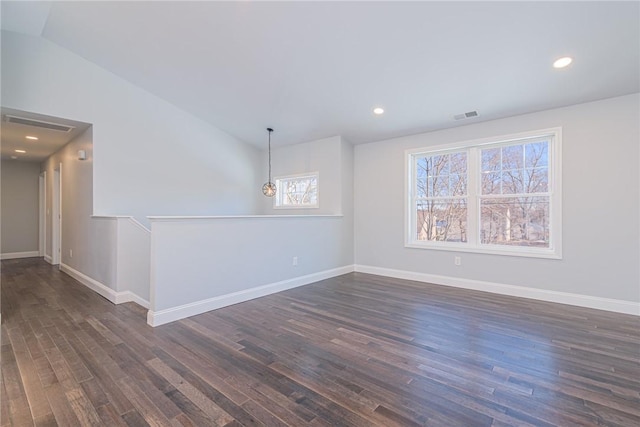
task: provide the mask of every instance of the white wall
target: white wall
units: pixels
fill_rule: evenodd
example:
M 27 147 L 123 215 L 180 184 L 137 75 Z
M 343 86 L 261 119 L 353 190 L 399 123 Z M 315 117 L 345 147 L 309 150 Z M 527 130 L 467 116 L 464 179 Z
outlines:
M 640 257 L 640 209 L 639 170 L 638 163 L 640 140 L 640 96 L 637 94 L 429 133 L 355 146 L 355 264 L 405 271 L 505 284 L 633 302 L 640 302 L 640 278 L 638 268 Z M 563 133 L 563 260 L 554 260 L 404 248 L 404 202 L 405 150 L 552 127 L 561 126 Z M 454 266 L 454 255 L 462 258 L 462 266 Z
M 351 271 L 353 264 L 353 145 L 337 137 L 273 149 L 273 177 L 319 171 L 319 209 L 273 209 L 273 199 L 263 197 L 258 186 L 255 191 L 262 202 L 264 216 L 221 218 L 151 218 L 151 300 L 148 322 L 154 326 L 195 314 Z M 264 182 L 267 176 L 267 152 L 263 156 Z M 297 265 L 293 266 L 293 257 L 297 257 Z
M 151 219 L 151 309 L 147 321 L 154 326 L 260 296 L 352 271 L 353 254 L 341 244 L 346 233 L 343 216 L 297 216 L 214 218 Z M 293 257 L 297 257 L 297 265 L 293 266 Z
M 319 207 L 308 209 L 274 209 L 274 198 L 259 196 L 262 201 L 262 207 L 261 214 L 272 215 L 329 215 L 338 214 L 343 216 L 344 232 L 340 245 L 348 253 L 353 254 L 353 209 L 354 205 L 353 190 L 354 146 L 339 135 L 318 140 L 280 147 L 272 150 L 272 161 L 273 177 L 302 174 L 313 172 L 319 172 Z M 268 153 L 263 151 L 263 181 L 266 182 L 268 174 Z
M 257 177 L 255 171 L 262 170 L 261 153 L 256 149 L 234 138 L 71 52 L 42 38 L 2 31 L 2 103 L 5 107 L 92 123 L 95 155 L 93 177 L 94 184 L 93 213 L 97 215 L 130 215 L 147 224 L 147 215 L 218 215 L 251 214 L 257 211 L 257 193 L 262 177 Z
M 38 256 L 39 244 L 39 179 L 40 167 L 38 163 L 26 162 L 14 160 L 2 160 L 0 168 L 1 172 L 1 209 L 0 213 L 1 223 L 1 248 L 2 258 L 7 258 L 25 256 Z
M 341 195 L 342 199 L 341 206 L 341 212 L 343 216 L 343 226 L 344 232 L 341 245 L 342 249 L 347 253 L 351 254 L 351 264 L 355 262 L 354 245 L 354 190 L 354 146 L 343 138 L 341 140 Z

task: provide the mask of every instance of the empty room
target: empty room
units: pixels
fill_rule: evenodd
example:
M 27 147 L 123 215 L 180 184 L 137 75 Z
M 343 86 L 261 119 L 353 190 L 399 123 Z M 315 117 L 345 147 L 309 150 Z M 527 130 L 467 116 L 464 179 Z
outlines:
M 640 1 L 405 1 L 0 1 L 0 256 L 0 426 L 636 426 L 640 423 Z

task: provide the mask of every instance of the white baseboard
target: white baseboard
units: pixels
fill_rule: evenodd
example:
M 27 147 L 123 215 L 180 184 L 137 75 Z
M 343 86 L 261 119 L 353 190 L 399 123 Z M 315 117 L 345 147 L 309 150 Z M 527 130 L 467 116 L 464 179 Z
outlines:
M 134 302 L 148 309 L 150 305 L 149 302 L 130 291 L 126 291 L 118 292 L 92 278 L 65 264 L 61 263 L 60 266 L 60 270 L 72 277 L 81 283 L 107 299 L 114 304 L 119 304 L 127 302 Z
M 15 259 L 24 258 L 39 257 L 39 251 L 27 251 L 25 252 L 4 253 L 0 254 L 0 260 L 4 260 Z
M 150 302 L 142 298 L 136 294 L 130 291 L 116 292 L 116 304 L 119 304 L 127 302 L 134 302 L 143 307 L 149 310 Z
M 51 256 L 45 254 L 44 257 L 44 259 L 47 263 L 52 264 L 53 264 L 53 261 Z
M 65 264 L 60 263 L 60 270 L 67 274 L 113 303 L 117 303 L 117 292 L 107 286 L 88 276 L 80 272 Z
M 384 268 L 362 265 L 354 265 L 354 271 L 402 279 L 480 291 L 558 303 L 640 316 L 640 303 L 585 295 L 562 292 L 528 287 L 503 284 L 460 278 Z
M 157 311 L 149 310 L 147 316 L 147 323 L 154 327 L 209 311 L 279 292 L 355 271 L 351 265 L 319 272 L 257 287 L 195 302 Z

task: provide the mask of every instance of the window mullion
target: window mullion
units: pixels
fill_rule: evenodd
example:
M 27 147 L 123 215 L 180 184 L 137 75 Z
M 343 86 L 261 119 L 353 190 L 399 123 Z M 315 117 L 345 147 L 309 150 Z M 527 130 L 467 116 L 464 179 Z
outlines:
M 417 174 L 418 162 L 417 157 L 414 157 L 413 162 L 413 168 L 411 180 L 412 182 L 412 198 L 413 202 L 411 207 L 412 211 L 412 224 L 410 232 L 411 232 L 411 239 L 417 239 L 417 192 Z
M 467 170 L 467 193 L 468 197 L 467 204 L 467 241 L 469 245 L 474 246 L 478 245 L 479 241 L 479 224 L 479 203 L 478 198 L 480 183 L 479 184 L 480 178 L 479 154 L 480 149 L 471 147 L 468 151 Z
M 409 179 L 409 186 L 408 190 L 410 194 L 410 200 L 409 207 L 410 211 L 408 216 L 410 225 L 408 232 L 408 241 L 412 242 L 416 240 L 417 226 L 417 199 L 418 201 L 417 192 L 417 156 L 411 156 L 411 173 Z

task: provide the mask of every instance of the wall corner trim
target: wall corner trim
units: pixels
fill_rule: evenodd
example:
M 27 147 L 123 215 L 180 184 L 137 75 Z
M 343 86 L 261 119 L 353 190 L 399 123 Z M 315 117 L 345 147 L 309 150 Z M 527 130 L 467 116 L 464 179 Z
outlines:
M 136 303 L 146 309 L 150 309 L 150 302 L 144 299 L 138 295 L 130 291 L 116 292 L 116 300 L 115 304 L 119 304 L 128 302 L 132 302 Z
M 438 275 L 363 265 L 355 265 L 353 271 L 377 275 L 453 287 L 531 299 L 583 307 L 640 316 L 640 303 L 592 296 L 527 287 L 511 285 Z
M 148 309 L 150 305 L 150 303 L 132 292 L 128 291 L 118 292 L 112 289 L 98 281 L 65 264 L 60 263 L 60 270 L 95 292 L 99 294 L 114 304 L 119 304 L 127 302 L 134 302 Z
M 28 251 L 24 252 L 4 253 L 0 254 L 0 259 L 3 260 L 15 259 L 24 258 L 39 257 L 40 255 L 39 251 Z
M 313 283 L 322 280 L 353 272 L 355 267 L 351 265 L 340 267 L 322 271 L 248 289 L 232 293 L 190 303 L 157 311 L 149 310 L 147 316 L 147 323 L 152 326 L 158 326 L 199 314 L 246 301 L 279 292 Z

